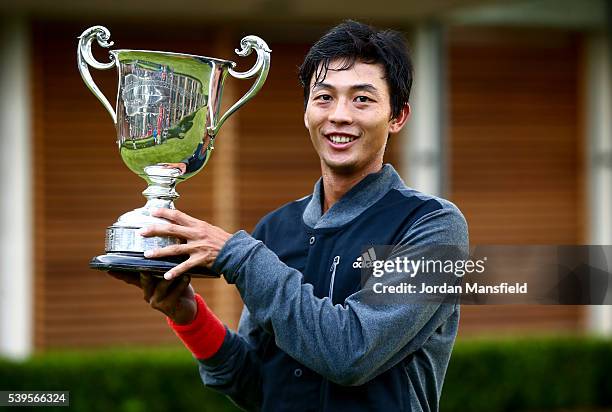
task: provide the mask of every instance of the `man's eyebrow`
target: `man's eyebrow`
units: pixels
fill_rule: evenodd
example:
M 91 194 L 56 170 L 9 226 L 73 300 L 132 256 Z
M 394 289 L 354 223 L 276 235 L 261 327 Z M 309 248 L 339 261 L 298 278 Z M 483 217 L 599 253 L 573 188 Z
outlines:
M 351 86 L 351 89 L 354 90 L 359 90 L 368 91 L 375 94 L 378 94 L 378 89 L 374 86 L 373 85 L 368 83 L 363 83 L 365 84 L 359 84 Z
M 356 84 L 349 87 L 353 91 L 367 91 L 378 95 L 378 89 L 373 85 L 369 83 L 364 83 L 362 84 Z M 336 88 L 332 85 L 328 83 L 321 82 L 314 85 L 311 90 L 315 91 L 321 89 L 328 89 L 335 90 Z
M 335 87 L 334 87 L 330 84 L 322 82 L 317 82 L 319 83 L 314 84 L 312 88 L 313 92 L 314 91 L 321 89 L 335 89 Z

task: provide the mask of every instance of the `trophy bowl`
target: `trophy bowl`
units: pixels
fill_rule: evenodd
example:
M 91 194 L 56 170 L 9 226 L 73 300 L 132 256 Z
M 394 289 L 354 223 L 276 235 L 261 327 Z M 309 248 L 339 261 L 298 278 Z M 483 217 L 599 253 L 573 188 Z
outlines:
M 110 63 L 101 63 L 94 58 L 91 51 L 93 41 L 106 48 L 112 46 L 109 30 L 102 26 L 93 26 L 84 31 L 79 38 L 77 49 L 77 65 L 85 84 L 100 101 L 111 116 L 116 128 L 119 153 L 128 168 L 146 181 L 149 186 L 142 192 L 147 200 L 144 206 L 121 215 L 117 221 L 106 229 L 105 254 L 93 258 L 89 266 L 94 269 L 152 273 L 161 275 L 187 258 L 182 256 L 175 259 L 148 259 L 144 257 L 144 251 L 181 243 L 180 239 L 172 237 L 144 237 L 138 234 L 139 230 L 149 225 L 169 222 L 164 219 L 151 216 L 151 209 L 162 208 L 174 209 L 174 200 L 179 197 L 175 189 L 178 183 L 195 175 L 207 164 L 214 148 L 215 137 L 226 119 L 256 94 L 265 82 L 269 69 L 271 51 L 263 40 L 256 36 L 246 36 L 241 41 L 241 49 L 234 50 L 240 56 L 249 56 L 253 50 L 258 56 L 253 68 L 243 72 L 234 71 L 235 63 L 227 60 L 179 53 L 139 50 L 113 50 L 109 52 Z M 220 116 L 220 109 L 223 86 L 228 75 L 240 79 L 257 77 L 249 91 Z M 116 109 L 112 106 L 94 82 L 88 66 L 101 70 L 117 67 L 118 73 L 118 87 Z M 196 267 L 187 272 L 191 276 L 214 277 L 220 276 L 203 267 Z

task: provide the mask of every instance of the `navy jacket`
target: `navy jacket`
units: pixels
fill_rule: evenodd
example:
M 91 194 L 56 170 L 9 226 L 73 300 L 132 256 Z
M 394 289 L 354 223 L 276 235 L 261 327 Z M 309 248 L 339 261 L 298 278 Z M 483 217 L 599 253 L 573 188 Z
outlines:
M 396 245 L 399 252 L 402 245 L 464 245 L 468 244 L 467 225 L 459 210 L 450 202 L 407 188 L 391 165 L 385 165 L 379 173 L 369 175 L 354 187 L 325 214 L 321 214 L 321 181 L 317 182 L 313 195 L 288 204 L 264 217 L 251 236 L 241 230 L 233 235 L 219 254 L 213 268 L 237 287 L 245 304 L 238 332 L 228 331 L 220 349 L 212 358 L 198 361 L 204 384 L 226 394 L 238 405 L 248 410 L 293 411 L 437 411 L 442 385 L 458 326 L 459 304 L 387 302 L 373 299 L 373 289 L 363 286 L 358 262 L 364 248 L 370 245 Z

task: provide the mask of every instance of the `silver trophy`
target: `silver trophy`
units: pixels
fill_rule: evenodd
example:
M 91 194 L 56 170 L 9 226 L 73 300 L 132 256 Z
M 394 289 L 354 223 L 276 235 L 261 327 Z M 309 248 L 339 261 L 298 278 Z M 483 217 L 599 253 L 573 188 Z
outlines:
M 84 31 L 79 38 L 77 50 L 77 64 L 84 82 L 111 115 L 117 131 L 117 142 L 121 157 L 129 169 L 144 179 L 148 185 L 143 194 L 148 200 L 143 207 L 124 214 L 106 230 L 105 253 L 92 259 L 89 267 L 102 270 L 139 271 L 164 273 L 185 259 L 144 259 L 144 251 L 181 243 L 180 239 L 172 237 L 142 237 L 137 233 L 141 228 L 157 223 L 169 223 L 165 220 L 151 216 L 150 211 L 154 208 L 174 208 L 174 200 L 179 196 L 175 189 L 176 184 L 195 175 L 206 165 L 213 151 L 215 137 L 226 119 L 255 95 L 265 82 L 270 64 L 270 50 L 263 40 L 255 36 L 243 37 L 236 52 L 239 56 L 248 56 L 255 50 L 258 60 L 250 70 L 243 72 L 234 71 L 235 63 L 225 60 L 186 54 L 138 50 L 111 50 L 109 63 L 100 63 L 93 57 L 91 49 L 94 39 L 104 48 L 112 46 L 109 30 L 101 26 L 93 26 Z M 249 91 L 221 116 L 220 109 L 223 86 L 228 74 L 239 79 L 257 78 Z M 90 76 L 89 66 L 103 71 L 117 66 L 119 78 L 116 112 Z M 197 267 L 187 273 L 197 276 L 217 276 L 205 268 Z

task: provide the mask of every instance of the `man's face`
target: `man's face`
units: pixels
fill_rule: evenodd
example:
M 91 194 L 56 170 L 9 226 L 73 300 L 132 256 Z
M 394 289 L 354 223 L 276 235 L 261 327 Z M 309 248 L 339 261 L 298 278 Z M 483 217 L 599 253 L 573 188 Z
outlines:
M 323 170 L 343 174 L 353 174 L 362 171 L 369 172 L 378 170 L 382 162 L 388 134 L 398 132 L 406 121 L 409 113 L 409 106 L 405 108 L 397 119 L 391 119 L 391 110 L 389 90 L 385 80 L 383 67 L 378 64 L 368 64 L 358 61 L 348 70 L 338 70 L 343 64 L 342 60 L 331 61 L 325 80 L 313 87 L 314 75 L 310 85 L 311 89 L 304 116 L 305 126 L 309 131 L 313 145 L 321 160 Z

